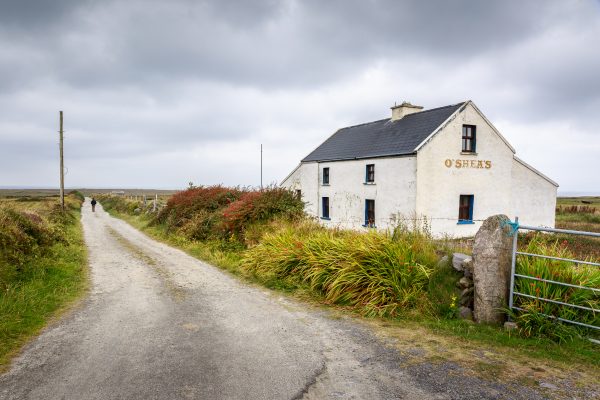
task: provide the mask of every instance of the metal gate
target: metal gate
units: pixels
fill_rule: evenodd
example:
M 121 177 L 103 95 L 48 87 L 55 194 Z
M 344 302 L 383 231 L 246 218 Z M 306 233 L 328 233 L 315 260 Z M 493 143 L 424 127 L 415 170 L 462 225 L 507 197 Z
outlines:
M 600 313 L 600 309 L 589 307 L 579 304 L 574 304 L 554 298 L 546 298 L 540 295 L 523 293 L 515 290 L 515 278 L 525 279 L 534 282 L 542 282 L 548 284 L 559 285 L 580 290 L 591 291 L 595 295 L 600 296 L 600 287 L 585 286 L 548 279 L 537 276 L 533 276 L 522 273 L 517 273 L 516 269 L 518 256 L 525 257 L 535 257 L 545 259 L 556 260 L 572 264 L 576 266 L 587 265 L 600 268 L 600 263 L 566 258 L 555 257 L 542 254 L 535 254 L 518 251 L 518 232 L 522 230 L 577 235 L 600 238 L 600 233 L 538 227 L 519 225 L 517 217 L 514 223 L 511 223 L 513 230 L 512 261 L 509 300 L 509 307 L 511 310 L 524 311 L 524 309 L 514 304 L 520 298 L 528 298 L 558 305 L 564 307 L 570 307 L 574 309 L 585 310 L 594 313 Z M 545 317 L 558 320 L 563 322 L 597 330 L 600 331 L 600 326 L 593 325 L 583 322 L 551 315 L 543 314 Z

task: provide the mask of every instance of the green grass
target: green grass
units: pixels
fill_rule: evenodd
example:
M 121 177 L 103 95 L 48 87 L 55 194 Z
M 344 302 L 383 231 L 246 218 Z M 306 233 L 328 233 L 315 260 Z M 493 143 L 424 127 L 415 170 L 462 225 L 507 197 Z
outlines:
M 590 364 L 600 369 L 600 348 L 585 338 L 574 338 L 571 342 L 559 343 L 551 339 L 540 337 L 533 337 L 527 338 L 509 331 L 504 330 L 492 325 L 479 324 L 457 319 L 431 318 L 423 317 L 408 321 L 399 321 L 400 324 L 406 323 L 425 327 L 437 334 L 444 335 L 450 335 L 473 343 L 477 343 L 501 350 L 505 348 L 519 353 L 524 356 L 540 359 L 547 359 L 568 364 Z
M 26 342 L 71 305 L 83 294 L 87 286 L 87 255 L 83 240 L 82 230 L 79 221 L 79 208 L 68 211 L 73 219 L 61 228 L 62 240 L 49 245 L 43 251 L 23 258 L 17 273 L 5 276 L 1 283 L 0 302 L 0 370 L 6 369 L 10 360 Z

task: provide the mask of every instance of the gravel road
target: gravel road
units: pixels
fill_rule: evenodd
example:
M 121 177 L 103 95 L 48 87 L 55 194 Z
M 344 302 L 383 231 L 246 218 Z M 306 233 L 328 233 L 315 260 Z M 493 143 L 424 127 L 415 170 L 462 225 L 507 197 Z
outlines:
M 88 248 L 92 282 L 90 293 L 80 306 L 33 341 L 14 362 L 10 371 L 0 377 L 0 399 L 419 399 L 544 398 L 529 388 L 508 387 L 463 374 L 458 366 L 450 364 L 409 363 L 390 345 L 377 338 L 368 328 L 349 319 L 334 319 L 325 311 L 311 308 L 268 291 L 244 284 L 216 268 L 199 261 L 178 250 L 154 241 L 122 221 L 111 217 L 99 205 L 93 214 L 87 200 L 81 215 Z

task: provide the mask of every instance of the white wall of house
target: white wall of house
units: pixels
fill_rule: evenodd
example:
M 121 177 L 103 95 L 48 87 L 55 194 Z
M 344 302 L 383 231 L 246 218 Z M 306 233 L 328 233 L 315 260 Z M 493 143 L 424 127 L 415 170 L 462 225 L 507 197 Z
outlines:
M 318 190 L 319 175 L 318 164 L 316 163 L 301 163 L 281 184 L 281 186 L 294 191 L 301 190 L 301 195 L 302 199 L 305 203 L 305 210 L 308 215 L 317 217 L 319 213 Z
M 518 159 L 514 159 L 512 173 L 512 212 L 511 219 L 515 216 L 519 216 L 519 222 L 524 225 L 536 226 L 555 227 L 555 215 L 557 187 L 533 168 Z
M 375 200 L 375 221 L 378 229 L 386 229 L 397 224 L 398 216 L 414 215 L 416 196 L 416 157 L 393 157 L 361 160 L 304 163 L 281 184 L 292 190 L 301 189 L 303 201 L 307 202 L 306 210 L 310 215 L 317 216 L 326 226 L 345 228 L 361 228 L 365 221 L 365 200 L 370 199 Z M 322 219 L 322 197 L 329 197 L 330 211 L 330 220 Z M 367 164 L 375 164 L 375 183 L 365 183 Z M 329 168 L 330 184 L 326 185 L 322 183 L 322 174 L 323 168 Z M 318 170 L 318 182 L 315 177 Z
M 322 197 L 329 196 L 330 210 L 330 220 L 321 220 L 326 226 L 359 229 L 365 229 L 365 199 L 375 199 L 376 226 L 379 230 L 396 226 L 397 218 L 409 220 L 415 217 L 428 220 L 432 233 L 437 236 L 446 235 L 457 237 L 471 236 L 476 233 L 484 219 L 494 214 L 504 214 L 510 217 L 519 216 L 522 224 L 553 227 L 555 210 L 557 185 L 546 177 L 514 156 L 515 151 L 502 136 L 472 103 L 468 103 L 452 117 L 434 134 L 418 148 L 416 155 L 400 157 L 389 157 L 360 160 L 302 163 L 281 185 L 293 190 L 300 189 L 308 214 L 322 218 Z M 461 195 L 474 195 L 472 223 L 458 223 L 459 201 Z M 476 153 L 462 153 L 462 129 L 464 124 L 476 126 Z M 375 184 L 365 184 L 366 164 L 375 164 Z M 322 185 L 322 169 L 329 167 L 330 185 Z
M 495 214 L 511 214 L 511 179 L 514 151 L 472 105 L 469 104 L 460 112 L 424 145 L 417 151 L 417 214 L 431 218 L 431 228 L 434 233 L 442 232 L 457 237 L 470 236 L 475 234 L 481 225 L 481 220 Z M 459 199 L 461 195 L 474 195 L 473 224 L 458 224 Z M 476 125 L 476 152 L 472 154 L 462 153 L 462 124 Z

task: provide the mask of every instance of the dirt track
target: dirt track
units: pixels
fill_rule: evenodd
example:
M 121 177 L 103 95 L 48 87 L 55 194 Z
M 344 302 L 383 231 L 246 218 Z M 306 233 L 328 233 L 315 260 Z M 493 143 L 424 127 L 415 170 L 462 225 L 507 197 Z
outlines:
M 530 389 L 499 385 L 464 374 L 458 366 L 450 364 L 408 364 L 391 345 L 375 337 L 369 329 L 349 319 L 331 319 L 326 311 L 316 310 L 264 290 L 247 286 L 215 268 L 170 247 L 150 239 L 124 222 L 111 217 L 99 206 L 94 214 L 86 201 L 82 218 L 89 254 L 92 282 L 91 293 L 81 306 L 64 320 L 48 329 L 27 347 L 8 373 L 0 377 L 0 399 L 415 399 L 544 398 Z

